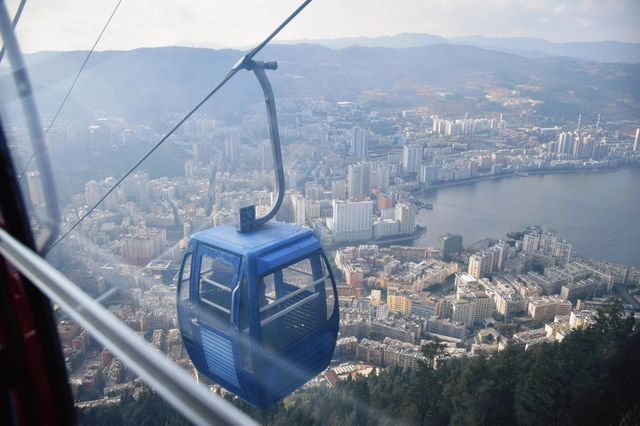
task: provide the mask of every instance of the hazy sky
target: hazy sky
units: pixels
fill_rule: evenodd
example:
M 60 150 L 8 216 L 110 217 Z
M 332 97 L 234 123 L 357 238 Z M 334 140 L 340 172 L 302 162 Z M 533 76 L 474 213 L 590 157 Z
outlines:
M 324 38 L 389 35 L 405 32 L 417 32 L 445 36 L 468 35 L 537 37 L 559 42 L 574 41 L 614 40 L 640 42 L 640 0 L 315 0 L 281 34 L 280 39 Z M 221 45 L 234 47 L 252 45 L 264 37 L 302 1 L 295 0 L 238 0 L 234 1 L 196 0 L 124 0 L 97 50 L 130 49 L 143 46 L 190 45 Z M 27 0 L 26 8 L 18 28 L 18 34 L 24 51 L 86 49 L 90 47 L 118 0 Z M 11 13 L 20 0 L 6 0 Z

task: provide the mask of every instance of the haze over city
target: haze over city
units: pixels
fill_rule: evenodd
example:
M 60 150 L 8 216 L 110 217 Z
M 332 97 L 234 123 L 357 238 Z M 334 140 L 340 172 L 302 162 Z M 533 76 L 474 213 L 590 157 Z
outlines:
M 210 423 L 223 411 L 236 424 L 255 422 L 271 425 L 467 425 L 633 424 L 640 414 L 640 184 L 640 3 L 636 1 L 471 0 L 465 1 L 315 0 L 254 58 L 248 52 L 301 3 L 291 0 L 231 2 L 29 0 L 15 30 L 25 53 L 26 72 L 13 72 L 19 55 L 5 27 L 9 50 L 0 69 L 0 188 L 0 219 L 0 246 L 0 301 L 13 309 L 0 314 L 0 355 L 30 361 L 35 332 L 24 346 L 11 312 L 27 307 L 51 329 L 46 352 L 54 355 L 46 369 L 59 376 L 50 386 L 63 401 L 52 406 L 87 425 Z M 53 220 L 61 232 L 27 264 L 6 247 L 28 253 L 25 242 L 48 234 Z M 7 387 L 36 417 L 48 414 L 29 390 Z M 32 304 L 28 294 L 16 296 L 23 287 L 49 295 L 52 303 Z M 8 385 L 33 381 L 26 368 L 15 368 Z M 41 267 L 35 283 L 3 269 L 11 263 L 26 276 Z M 17 403 L 0 398 L 0 424 L 12 424 L 1 408 Z M 196 409 L 175 399 L 195 396 L 203 405 Z M 49 287 L 69 292 L 63 299 Z M 50 383 L 40 373 L 35 384 Z
M 276 40 L 329 39 L 344 37 L 366 37 L 387 36 L 402 33 L 425 33 L 446 37 L 479 35 L 487 37 L 535 37 L 557 42 L 603 41 L 640 42 L 640 31 L 637 23 L 640 16 L 640 3 L 634 0 L 528 0 L 439 0 L 429 1 L 415 0 L 395 1 L 389 0 L 357 1 L 325 0 L 312 3 Z M 295 0 L 225 2 L 168 0 L 164 1 L 124 1 L 100 43 L 98 50 L 127 50 L 132 48 L 182 45 L 189 46 L 246 48 L 260 41 L 298 4 Z M 32 0 L 26 9 L 17 31 L 24 49 L 28 52 L 48 50 L 83 50 L 88 48 L 116 1 L 94 1 Z M 17 7 L 18 0 L 7 1 L 11 11 Z

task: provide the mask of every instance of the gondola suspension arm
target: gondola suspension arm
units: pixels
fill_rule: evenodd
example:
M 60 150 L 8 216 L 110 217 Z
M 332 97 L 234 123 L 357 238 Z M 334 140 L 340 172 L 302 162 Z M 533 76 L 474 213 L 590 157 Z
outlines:
M 268 118 L 268 126 L 270 139 L 272 147 L 272 152 L 275 176 L 275 188 L 276 196 L 269 210 L 265 215 L 258 218 L 255 217 L 255 205 L 248 206 L 240 209 L 240 216 L 239 231 L 243 232 L 258 228 L 266 223 L 276 215 L 284 199 L 285 185 L 285 180 L 277 118 L 275 102 L 272 87 L 264 70 L 276 70 L 278 66 L 277 62 L 271 62 L 255 61 L 245 56 L 234 65 L 233 69 L 245 69 L 253 72 L 261 86 L 264 94 L 265 101 Z

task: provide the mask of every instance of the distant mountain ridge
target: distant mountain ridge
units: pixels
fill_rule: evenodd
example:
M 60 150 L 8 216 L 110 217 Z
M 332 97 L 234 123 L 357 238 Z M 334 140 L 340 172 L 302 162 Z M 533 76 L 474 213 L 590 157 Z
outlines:
M 297 44 L 301 43 L 318 44 L 333 49 L 339 49 L 356 46 L 365 47 L 379 47 L 396 48 L 419 47 L 438 44 L 470 45 L 509 52 L 530 57 L 563 56 L 592 61 L 612 63 L 640 63 L 640 43 L 632 43 L 613 41 L 582 42 L 555 43 L 543 39 L 526 37 L 486 37 L 476 35 L 446 38 L 429 34 L 417 33 L 402 33 L 392 36 L 368 37 L 350 37 L 331 39 L 308 39 L 285 41 L 278 42 L 284 44 Z
M 465 45 L 434 44 L 429 46 L 405 48 L 356 47 L 334 50 L 317 45 L 270 45 L 260 55 L 260 59 L 279 61 L 279 70 L 269 73 L 279 106 L 288 98 L 305 97 L 321 97 L 331 102 L 348 100 L 370 105 L 374 108 L 406 109 L 415 106 L 428 106 L 435 111 L 445 111 L 454 105 L 457 112 L 477 114 L 501 110 L 502 106 L 484 97 L 491 90 L 517 90 L 523 98 L 530 97 L 543 102 L 537 109 L 538 114 L 558 120 L 598 114 L 612 119 L 637 118 L 640 108 L 640 64 L 609 64 L 554 57 L 532 58 Z M 128 121 L 142 123 L 159 123 L 163 129 L 168 121 L 192 107 L 221 79 L 243 53 L 232 49 L 214 50 L 200 48 L 167 47 L 117 51 L 94 52 L 59 120 L 84 118 L 89 119 L 106 115 L 125 117 Z M 45 122 L 52 117 L 86 53 L 75 52 L 43 52 L 26 56 L 39 108 Z M 203 112 L 214 113 L 222 119 L 238 120 L 252 105 L 261 105 L 262 95 L 258 84 L 249 72 L 241 72 L 202 108 Z M 7 102 L 18 109 L 10 75 L 0 75 L 0 84 Z M 450 93 L 446 99 L 440 93 Z
M 402 33 L 392 36 L 364 37 L 349 37 L 330 39 L 303 39 L 287 41 L 278 41 L 277 44 L 316 44 L 333 49 L 341 49 L 351 47 L 376 47 L 397 48 L 420 47 L 436 44 L 440 44 L 447 43 L 447 39 L 442 37 L 428 34 L 414 33 Z

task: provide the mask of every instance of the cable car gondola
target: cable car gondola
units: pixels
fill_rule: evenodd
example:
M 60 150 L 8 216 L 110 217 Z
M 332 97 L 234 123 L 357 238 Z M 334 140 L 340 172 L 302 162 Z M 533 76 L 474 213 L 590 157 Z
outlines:
M 240 225 L 227 224 L 194 234 L 189 243 L 181 266 L 177 291 L 179 325 L 185 346 L 198 371 L 258 408 L 269 407 L 304 384 L 327 367 L 333 354 L 339 326 L 338 300 L 334 277 L 326 256 L 318 240 L 308 228 L 272 221 L 282 202 L 284 194 L 284 176 L 273 94 L 264 69 L 277 69 L 277 63 L 254 61 L 245 57 L 234 66 L 253 71 L 262 86 L 266 102 L 276 175 L 276 199 L 269 212 L 263 217 L 255 218 L 255 205 L 240 210 Z

